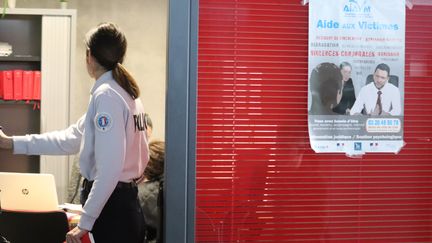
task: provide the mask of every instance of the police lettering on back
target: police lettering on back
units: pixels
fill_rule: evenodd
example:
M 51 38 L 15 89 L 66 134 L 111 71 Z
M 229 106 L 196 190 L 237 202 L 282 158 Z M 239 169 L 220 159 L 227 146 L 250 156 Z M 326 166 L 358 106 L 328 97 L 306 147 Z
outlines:
M 136 115 L 133 115 L 134 119 L 135 132 L 136 131 L 145 131 L 147 128 L 147 124 L 145 120 L 145 115 L 144 113 L 140 113 Z

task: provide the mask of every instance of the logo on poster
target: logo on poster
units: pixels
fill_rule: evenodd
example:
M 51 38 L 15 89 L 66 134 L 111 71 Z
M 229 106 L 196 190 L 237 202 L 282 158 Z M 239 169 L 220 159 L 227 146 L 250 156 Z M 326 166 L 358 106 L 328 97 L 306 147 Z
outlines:
M 357 151 L 361 151 L 362 149 L 362 143 L 360 142 L 355 142 L 354 145 L 354 150 Z
M 369 14 L 371 11 L 371 7 L 372 6 L 368 5 L 368 0 L 348 0 L 348 3 L 344 5 L 343 10 L 346 13 L 352 13 L 350 14 L 356 13 Z

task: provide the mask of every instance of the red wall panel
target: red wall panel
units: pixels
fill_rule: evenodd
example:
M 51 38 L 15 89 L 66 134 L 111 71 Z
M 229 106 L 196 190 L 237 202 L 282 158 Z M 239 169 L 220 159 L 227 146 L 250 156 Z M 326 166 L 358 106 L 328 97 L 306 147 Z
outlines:
M 407 11 L 405 105 L 405 122 L 404 132 L 406 145 L 399 154 L 368 154 L 360 158 L 349 158 L 341 154 L 316 154 L 310 149 L 307 125 L 307 67 L 308 7 L 300 5 L 300 1 L 274 0 L 199 0 L 198 83 L 196 187 L 196 242 L 432 242 L 432 127 L 430 123 L 432 116 L 432 6 L 417 6 Z

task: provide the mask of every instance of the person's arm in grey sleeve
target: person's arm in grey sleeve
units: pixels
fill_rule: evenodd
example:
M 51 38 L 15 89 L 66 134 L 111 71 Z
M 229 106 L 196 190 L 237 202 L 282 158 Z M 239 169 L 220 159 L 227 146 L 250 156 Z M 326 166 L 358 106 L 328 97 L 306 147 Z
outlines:
M 64 155 L 75 154 L 79 152 L 84 126 L 85 115 L 83 115 L 77 122 L 66 129 L 61 131 L 56 131 L 40 134 L 36 134 L 21 136 L 12 136 L 13 142 L 13 153 L 16 154 L 41 155 Z

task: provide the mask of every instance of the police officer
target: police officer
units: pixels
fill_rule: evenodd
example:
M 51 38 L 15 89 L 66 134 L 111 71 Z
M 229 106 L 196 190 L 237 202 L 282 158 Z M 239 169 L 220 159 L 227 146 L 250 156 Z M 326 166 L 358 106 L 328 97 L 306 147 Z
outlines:
M 69 243 L 80 242 L 81 237 L 88 232 L 92 232 L 95 242 L 102 243 L 116 242 L 141 243 L 144 239 L 144 224 L 137 196 L 137 187 L 134 180 L 142 175 L 149 158 L 148 144 L 143 106 L 139 98 L 140 90 L 135 80 L 122 65 L 123 60 L 126 52 L 127 44 L 124 34 L 112 23 L 103 23 L 87 33 L 86 38 L 87 51 L 86 55 L 87 69 L 90 76 L 96 80 L 91 92 L 91 97 L 87 112 L 77 123 L 64 130 L 37 135 L 15 136 L 11 137 L 7 136 L 0 130 L 0 148 L 13 149 L 15 154 L 48 155 L 66 155 L 80 152 L 80 171 L 85 179 L 83 184 L 81 202 L 83 206 L 83 212 L 78 226 L 67 233 L 65 240 Z

